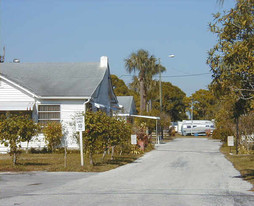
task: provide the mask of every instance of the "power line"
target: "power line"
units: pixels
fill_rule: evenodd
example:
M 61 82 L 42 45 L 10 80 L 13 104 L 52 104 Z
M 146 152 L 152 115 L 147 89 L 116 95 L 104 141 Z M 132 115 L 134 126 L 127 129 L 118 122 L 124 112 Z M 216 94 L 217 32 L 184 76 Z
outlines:
M 179 75 L 172 75 L 166 76 L 168 75 L 164 76 L 161 77 L 173 77 L 171 78 L 178 77 L 188 77 L 197 76 L 201 76 L 210 74 L 212 73 L 195 73 L 197 74 L 193 74 Z
M 211 75 L 211 73 L 194 73 L 196 74 L 192 74 L 178 75 L 164 75 L 161 77 L 168 77 L 172 78 L 183 77 L 187 77 L 200 76 L 207 75 Z M 124 76 L 134 76 L 132 75 L 122 75 L 118 78 L 120 78 Z M 158 77 L 158 75 L 155 75 L 155 77 Z

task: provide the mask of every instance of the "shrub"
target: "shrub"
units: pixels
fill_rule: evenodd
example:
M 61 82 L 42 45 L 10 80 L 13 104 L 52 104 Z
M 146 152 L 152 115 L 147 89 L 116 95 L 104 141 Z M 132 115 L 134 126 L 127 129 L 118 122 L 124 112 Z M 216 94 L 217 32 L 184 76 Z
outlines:
M 63 136 L 62 131 L 62 126 L 60 122 L 56 122 L 52 121 L 53 122 L 49 122 L 44 126 L 43 130 L 42 130 L 45 137 L 45 143 L 46 143 L 49 150 L 49 151 L 53 152 L 57 149 L 56 148 L 60 146 L 62 137 Z
M 5 146 L 9 146 L 10 148 L 10 155 L 13 155 L 13 163 L 15 166 L 17 159 L 17 155 L 19 152 L 20 144 L 21 142 L 30 141 L 32 137 L 38 134 L 39 128 L 32 120 L 29 116 L 20 114 L 21 115 L 12 115 L 9 113 L 7 113 L 6 118 L 3 115 L 0 119 L 0 142 L 4 144 Z

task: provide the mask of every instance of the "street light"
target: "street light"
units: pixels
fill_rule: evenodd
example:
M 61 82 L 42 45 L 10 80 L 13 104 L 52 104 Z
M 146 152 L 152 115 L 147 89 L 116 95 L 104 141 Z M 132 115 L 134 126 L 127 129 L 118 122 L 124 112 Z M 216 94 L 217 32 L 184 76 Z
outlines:
M 162 112 L 162 93 L 161 78 L 161 74 L 160 61 L 160 57 L 159 59 L 159 84 L 160 98 L 160 115 Z M 175 56 L 174 54 L 171 54 L 167 57 L 172 58 L 176 57 Z M 163 130 L 161 130 L 161 135 L 162 137 Z M 159 141 L 159 137 L 158 140 L 158 145 L 160 142 Z M 161 123 L 160 126 L 161 128 Z

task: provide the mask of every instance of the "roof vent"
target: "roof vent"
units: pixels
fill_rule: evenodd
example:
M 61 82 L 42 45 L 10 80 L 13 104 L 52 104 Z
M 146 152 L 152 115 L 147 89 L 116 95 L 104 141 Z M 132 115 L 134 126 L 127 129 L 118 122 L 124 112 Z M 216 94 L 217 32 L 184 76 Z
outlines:
M 13 59 L 13 63 L 20 63 L 20 60 L 18 59 Z
M 102 56 L 100 59 L 100 67 L 108 67 L 108 57 L 106 56 Z

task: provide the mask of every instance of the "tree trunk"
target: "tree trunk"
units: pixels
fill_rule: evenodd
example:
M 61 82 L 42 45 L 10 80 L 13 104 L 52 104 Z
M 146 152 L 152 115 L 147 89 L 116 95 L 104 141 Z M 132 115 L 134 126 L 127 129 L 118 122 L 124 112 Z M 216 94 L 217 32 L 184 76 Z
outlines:
M 29 141 L 27 141 L 26 154 L 28 154 L 28 151 Z
M 143 78 L 140 78 L 140 113 L 142 114 L 143 111 L 145 111 L 146 106 L 145 91 L 144 82 Z
M 121 156 L 122 155 L 123 147 L 121 144 L 121 148 L 119 156 L 120 155 Z
M 236 117 L 236 154 L 239 154 L 239 146 L 240 142 L 239 131 L 239 117 Z
M 106 148 L 105 148 L 103 153 L 102 160 L 103 162 L 104 160 L 108 149 Z
M 114 159 L 114 152 L 115 146 L 112 146 L 111 161 L 112 160 Z
M 89 156 L 90 164 L 91 165 L 93 166 L 94 164 L 92 154 L 92 152 L 89 152 Z
M 13 155 L 13 166 L 15 166 L 16 165 L 16 161 L 17 157 L 16 156 L 16 152 L 14 152 Z
M 162 124 L 160 130 L 161 128 L 161 138 L 163 141 L 164 138 L 163 127 Z
M 66 169 L 67 165 L 67 146 L 65 144 L 65 149 L 64 162 L 64 166 Z

